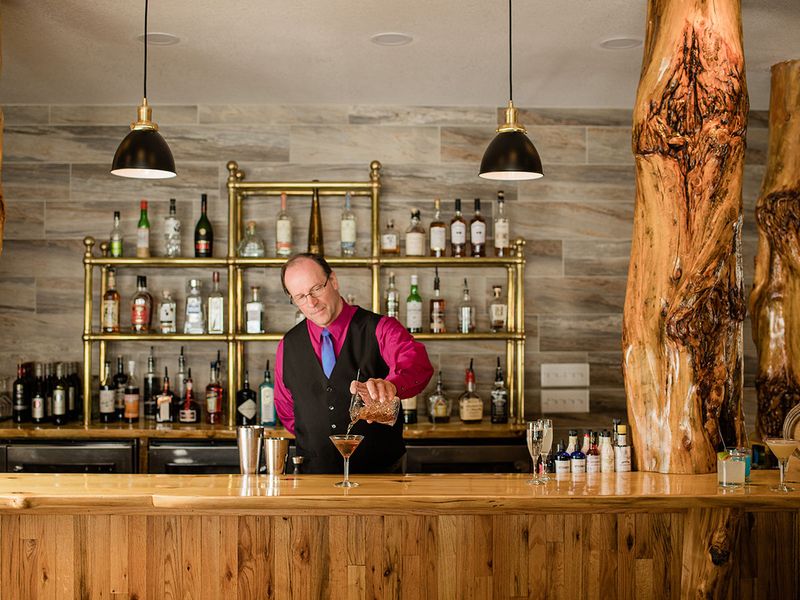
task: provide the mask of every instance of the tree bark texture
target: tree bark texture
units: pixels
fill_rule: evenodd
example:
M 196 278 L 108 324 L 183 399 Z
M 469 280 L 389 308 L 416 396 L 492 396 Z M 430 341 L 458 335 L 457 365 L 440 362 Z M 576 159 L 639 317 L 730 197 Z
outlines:
M 743 510 L 733 509 L 690 509 L 685 516 L 682 564 L 681 599 L 699 599 L 728 598 L 734 581 L 733 570 L 737 562 L 744 562 L 741 553 L 737 556 L 738 540 L 744 516 Z
M 759 234 L 759 243 L 755 263 L 754 285 L 750 297 L 750 309 L 753 337 L 758 353 L 758 369 L 756 381 L 758 403 L 757 430 L 762 437 L 781 436 L 786 413 L 800 400 L 800 60 L 781 62 L 772 67 L 771 95 L 769 119 L 769 147 L 766 169 L 755 213 Z
M 623 370 L 637 466 L 640 470 L 676 473 L 708 473 L 716 468 L 716 450 L 723 444 L 743 443 L 742 384 L 742 328 L 745 306 L 741 260 L 742 178 L 748 108 L 739 0 L 650 0 L 643 64 L 634 112 L 632 142 L 636 165 L 636 198 L 633 237 L 623 321 Z

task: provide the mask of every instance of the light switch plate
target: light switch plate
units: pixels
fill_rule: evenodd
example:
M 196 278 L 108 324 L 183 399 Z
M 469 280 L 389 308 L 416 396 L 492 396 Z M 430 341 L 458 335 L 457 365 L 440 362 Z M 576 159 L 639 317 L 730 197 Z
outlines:
M 543 363 L 541 366 L 541 388 L 565 388 L 588 387 L 590 376 L 590 365 L 587 363 Z
M 590 397 L 588 389 L 585 388 L 581 389 L 541 389 L 541 413 L 586 413 L 590 412 Z

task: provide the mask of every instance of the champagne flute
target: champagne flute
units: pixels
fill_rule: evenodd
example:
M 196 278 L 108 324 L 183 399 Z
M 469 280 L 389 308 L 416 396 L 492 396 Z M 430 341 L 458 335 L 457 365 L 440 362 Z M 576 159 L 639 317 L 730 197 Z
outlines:
M 541 423 L 538 421 L 527 422 L 527 443 L 529 452 L 533 462 L 533 469 L 532 478 L 528 483 L 532 485 L 540 485 L 544 483 L 538 478 L 537 464 L 541 449 L 543 438 L 543 431 Z
M 539 421 L 542 427 L 543 435 L 541 448 L 542 462 L 542 474 L 539 479 L 544 482 L 550 481 L 550 478 L 547 473 L 547 462 L 552 449 L 553 439 L 553 425 L 551 419 L 540 419 Z
M 770 488 L 771 491 L 787 493 L 796 489 L 785 485 L 785 471 L 790 457 L 798 446 L 798 441 L 793 439 L 775 438 L 767 438 L 765 441 L 770 449 L 778 460 L 780 469 L 780 481 L 779 485 Z
M 363 439 L 363 435 L 348 434 L 330 435 L 330 439 L 344 459 L 344 480 L 333 484 L 337 487 L 343 487 L 347 488 L 356 487 L 360 484 L 349 481 L 349 461 L 350 457 Z

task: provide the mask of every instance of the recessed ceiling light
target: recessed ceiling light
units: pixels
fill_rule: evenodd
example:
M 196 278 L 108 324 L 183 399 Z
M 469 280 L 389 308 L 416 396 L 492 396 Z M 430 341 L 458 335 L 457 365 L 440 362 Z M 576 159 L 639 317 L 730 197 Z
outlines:
M 413 40 L 413 36 L 404 33 L 394 32 L 386 32 L 374 35 L 370 38 L 373 43 L 384 46 L 400 46 L 410 44 Z
M 643 42 L 641 38 L 620 36 L 618 37 L 613 37 L 605 39 L 599 42 L 599 47 L 610 50 L 624 50 L 636 48 L 642 45 Z
M 173 34 L 162 32 L 151 32 L 147 34 L 148 44 L 152 45 L 165 46 L 176 45 L 182 40 Z M 144 35 L 140 35 L 135 38 L 142 43 L 144 40 Z

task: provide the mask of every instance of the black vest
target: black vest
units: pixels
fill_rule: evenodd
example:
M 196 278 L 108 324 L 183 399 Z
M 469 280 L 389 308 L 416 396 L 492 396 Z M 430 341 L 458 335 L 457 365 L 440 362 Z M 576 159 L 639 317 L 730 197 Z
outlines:
M 285 335 L 283 343 L 283 383 L 293 394 L 297 453 L 304 457 L 302 473 L 343 473 L 343 459 L 329 438 L 330 434 L 346 434 L 349 423 L 350 385 L 360 367 L 362 382 L 368 378 L 385 378 L 390 370 L 381 356 L 375 331 L 381 316 L 358 307 L 348 328 L 347 334 L 330 379 L 326 378 L 321 365 L 314 352 L 305 320 L 298 324 Z M 393 427 L 359 420 L 350 432 L 366 436 L 350 459 L 351 472 L 387 472 L 405 453 L 402 420 L 400 416 Z

